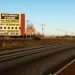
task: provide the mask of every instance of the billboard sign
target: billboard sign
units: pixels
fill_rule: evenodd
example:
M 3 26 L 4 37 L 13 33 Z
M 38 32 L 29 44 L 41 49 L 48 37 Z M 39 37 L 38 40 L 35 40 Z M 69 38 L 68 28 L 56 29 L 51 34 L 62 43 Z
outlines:
M 20 29 L 19 29 L 21 26 L 20 22 L 21 24 L 20 20 L 21 21 L 20 15 L 21 17 L 21 14 L 11 14 L 1 13 L 0 16 L 0 35 L 4 35 L 15 36 L 19 36 L 20 34 Z M 10 31 L 10 32 L 9 33 L 9 31 Z
M 1 17 L 1 19 L 19 19 L 19 14 L 3 14 L 2 12 Z

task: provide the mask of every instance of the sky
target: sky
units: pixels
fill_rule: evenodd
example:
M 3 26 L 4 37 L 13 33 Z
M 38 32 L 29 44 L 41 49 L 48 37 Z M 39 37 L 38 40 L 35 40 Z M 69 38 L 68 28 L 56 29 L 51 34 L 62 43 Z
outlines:
M 0 0 L 0 13 L 24 13 L 26 16 L 26 22 L 28 19 L 30 24 L 31 23 L 33 24 L 35 28 L 37 33 L 40 32 L 38 33 L 42 33 L 42 26 L 40 25 L 44 24 L 44 34 L 47 35 L 52 35 L 50 36 L 59 35 L 65 35 L 67 31 L 67 34 L 71 35 L 75 35 L 75 0 Z

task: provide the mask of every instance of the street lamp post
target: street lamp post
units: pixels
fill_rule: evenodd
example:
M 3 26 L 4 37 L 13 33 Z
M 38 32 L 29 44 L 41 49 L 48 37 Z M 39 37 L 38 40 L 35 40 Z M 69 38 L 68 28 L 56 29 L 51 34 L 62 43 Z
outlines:
M 26 26 L 27 24 L 26 28 L 26 32 L 27 32 L 27 28 L 29 21 L 28 19 L 26 22 L 27 23 Z M 26 33 L 26 37 L 27 39 L 27 35 Z

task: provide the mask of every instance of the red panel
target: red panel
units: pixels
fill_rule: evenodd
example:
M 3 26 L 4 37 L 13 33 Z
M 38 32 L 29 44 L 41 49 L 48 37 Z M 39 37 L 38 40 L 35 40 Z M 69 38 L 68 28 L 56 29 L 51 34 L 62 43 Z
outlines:
M 21 14 L 21 35 L 22 37 L 25 33 L 25 14 Z

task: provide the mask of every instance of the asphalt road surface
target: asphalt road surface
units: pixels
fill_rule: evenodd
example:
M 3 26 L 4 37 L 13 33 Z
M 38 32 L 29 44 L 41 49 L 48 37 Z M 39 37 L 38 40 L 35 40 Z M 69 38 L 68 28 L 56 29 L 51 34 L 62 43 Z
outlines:
M 46 48 L 48 49 L 47 52 L 45 48 L 45 51 L 39 52 L 40 53 L 35 53 L 30 56 L 28 55 L 27 57 L 25 56 L 19 60 L 17 59 L 19 58 L 11 60 L 8 60 L 8 62 L 5 61 L 4 63 L 5 58 L 4 60 L 2 59 L 1 62 L 3 60 L 3 62 L 0 63 L 0 67 L 3 67 L 4 64 L 5 68 L 6 68 L 8 69 L 3 69 L 5 70 L 0 71 L 0 75 L 45 75 L 52 74 L 58 70 L 70 61 L 75 58 L 75 48 L 73 43 L 73 46 L 69 45 L 59 47 L 55 48 Z M 24 62 L 21 61 L 25 59 L 25 61 L 27 60 L 28 61 L 29 57 L 30 59 L 35 58 L 35 59 L 28 62 L 26 62 L 28 63 Z M 12 63 L 14 65 L 16 65 L 11 68 L 9 68 L 7 67 Z M 18 66 L 18 63 L 15 62 L 20 62 Z M 7 55 L 6 57 L 8 57 Z

